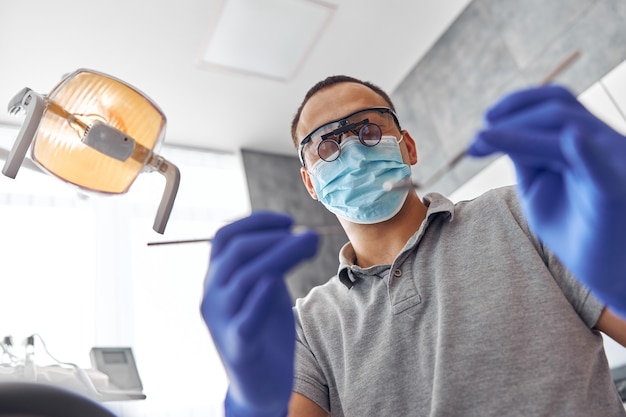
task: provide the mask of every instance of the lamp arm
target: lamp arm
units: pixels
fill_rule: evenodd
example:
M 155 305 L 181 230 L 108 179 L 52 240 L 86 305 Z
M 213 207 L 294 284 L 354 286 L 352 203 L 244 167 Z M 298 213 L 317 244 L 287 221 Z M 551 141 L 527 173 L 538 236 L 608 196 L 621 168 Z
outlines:
M 15 178 L 19 169 L 23 162 L 27 151 L 31 144 L 38 128 L 45 109 L 44 97 L 40 95 L 28 88 L 24 88 L 10 101 L 8 111 L 12 114 L 17 114 L 23 110 L 26 111 L 26 117 L 19 132 L 16 140 L 5 162 L 2 172 L 6 177 Z
M 154 221 L 153 228 L 158 233 L 163 234 L 171 213 L 180 183 L 180 171 L 176 166 L 162 157 L 155 154 L 147 165 L 161 174 L 165 177 L 166 183 L 159 207 Z

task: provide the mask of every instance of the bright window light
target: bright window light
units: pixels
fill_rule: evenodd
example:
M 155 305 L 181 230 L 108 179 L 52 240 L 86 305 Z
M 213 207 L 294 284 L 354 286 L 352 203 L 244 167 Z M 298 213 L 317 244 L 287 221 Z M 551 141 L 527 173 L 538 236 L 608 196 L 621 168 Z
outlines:
M 141 175 L 126 194 L 112 196 L 88 195 L 53 177 L 22 166 L 15 179 L 0 175 L 0 255 L 3 267 L 0 337 L 11 335 L 18 346 L 27 336 L 36 333 L 43 338 L 50 353 L 60 360 L 75 363 L 84 368 L 90 368 L 89 350 L 94 346 L 132 346 L 147 399 L 140 401 L 114 402 L 103 403 L 120 417 L 158 416 L 222 416 L 227 380 L 221 363 L 199 310 L 204 278 L 209 261 L 210 245 L 206 243 L 184 245 L 146 246 L 149 241 L 212 236 L 219 227 L 250 212 L 250 206 L 243 168 L 239 155 L 163 146 L 160 153 L 176 163 L 181 172 L 180 188 L 165 234 L 161 235 L 151 229 L 155 207 L 153 187 L 162 190 L 162 176 Z M 0 127 L 0 149 L 9 149 L 17 134 L 17 128 Z M 35 342 L 35 362 L 39 365 L 52 364 Z M 5 163 L 0 153 L 0 165 Z

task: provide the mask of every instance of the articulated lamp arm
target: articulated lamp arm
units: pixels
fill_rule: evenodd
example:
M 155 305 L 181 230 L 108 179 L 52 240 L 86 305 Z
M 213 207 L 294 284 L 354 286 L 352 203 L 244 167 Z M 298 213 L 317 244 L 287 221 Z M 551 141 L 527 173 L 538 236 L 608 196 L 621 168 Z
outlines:
M 30 146 L 36 133 L 45 108 L 44 97 L 28 88 L 23 88 L 10 102 L 8 108 L 9 113 L 16 114 L 25 111 L 27 115 L 18 134 L 18 136 L 5 162 L 2 173 L 6 176 L 14 179 L 25 158 L 26 153 Z

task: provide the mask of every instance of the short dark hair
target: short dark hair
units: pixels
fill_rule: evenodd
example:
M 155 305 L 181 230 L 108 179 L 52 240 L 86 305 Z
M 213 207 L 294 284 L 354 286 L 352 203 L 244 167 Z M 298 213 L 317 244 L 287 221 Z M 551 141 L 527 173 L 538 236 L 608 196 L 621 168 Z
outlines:
M 391 109 L 395 111 L 395 108 L 392 101 L 387 93 L 382 89 L 376 85 L 368 81 L 364 81 L 350 76 L 342 75 L 332 75 L 317 83 L 310 89 L 309 89 L 292 120 L 291 127 L 291 134 L 294 145 L 297 149 L 299 145 L 298 139 L 296 135 L 296 131 L 303 108 L 310 98 L 316 93 L 323 89 L 336 84 L 347 82 L 357 83 L 368 87 L 384 99 L 388 104 Z

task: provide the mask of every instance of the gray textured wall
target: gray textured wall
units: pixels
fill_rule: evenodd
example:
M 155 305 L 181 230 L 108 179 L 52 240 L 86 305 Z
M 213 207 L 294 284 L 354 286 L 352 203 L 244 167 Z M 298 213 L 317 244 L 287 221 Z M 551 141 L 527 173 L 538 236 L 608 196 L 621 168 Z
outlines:
M 579 94 L 626 58 L 626 0 L 620 0 L 475 0 L 467 6 L 445 33 L 392 93 L 402 123 L 416 141 L 421 161 L 412 169 L 415 181 L 423 181 L 466 147 L 480 126 L 484 110 L 505 93 L 514 89 L 539 83 L 549 73 L 575 51 L 579 51 L 580 57 L 554 81 L 565 85 Z M 466 160 L 429 188 L 447 194 L 452 192 L 487 165 L 492 160 Z M 403 40 L 409 48 L 411 40 Z
M 318 226 L 327 225 L 336 226 L 338 233 L 321 236 L 319 251 L 315 258 L 302 264 L 290 272 L 286 279 L 292 298 L 302 297 L 314 286 L 324 283 L 337 272 L 339 250 L 348 240 L 335 216 L 326 210 L 324 206 L 310 197 L 301 179 L 300 170 L 300 163 L 294 152 L 294 157 L 259 152 L 243 149 L 242 154 L 250 196 L 252 210 L 270 210 L 288 213 L 294 217 L 296 224 L 310 226 Z
M 412 170 L 415 181 L 424 180 L 467 146 L 480 126 L 484 110 L 504 93 L 520 87 L 536 84 L 576 50 L 581 55 L 570 68 L 555 80 L 566 85 L 579 94 L 626 58 L 626 0 L 474 0 L 461 14 L 391 95 L 396 105 L 401 123 L 411 134 L 418 146 L 419 162 Z M 243 158 L 253 209 L 270 209 L 289 213 L 301 224 L 312 225 L 329 224 L 338 225 L 336 218 L 321 205 L 310 198 L 301 181 L 297 156 L 284 156 L 243 150 Z M 305 295 L 311 287 L 322 283 L 337 272 L 339 247 L 348 240 L 344 235 L 323 237 L 320 251 L 316 259 L 297 268 L 286 278 L 293 298 Z M 448 195 L 492 161 L 467 159 L 431 187 L 422 191 L 420 195 L 432 190 Z M 411 39 L 393 39 L 394 42 L 405 42 L 410 49 Z

